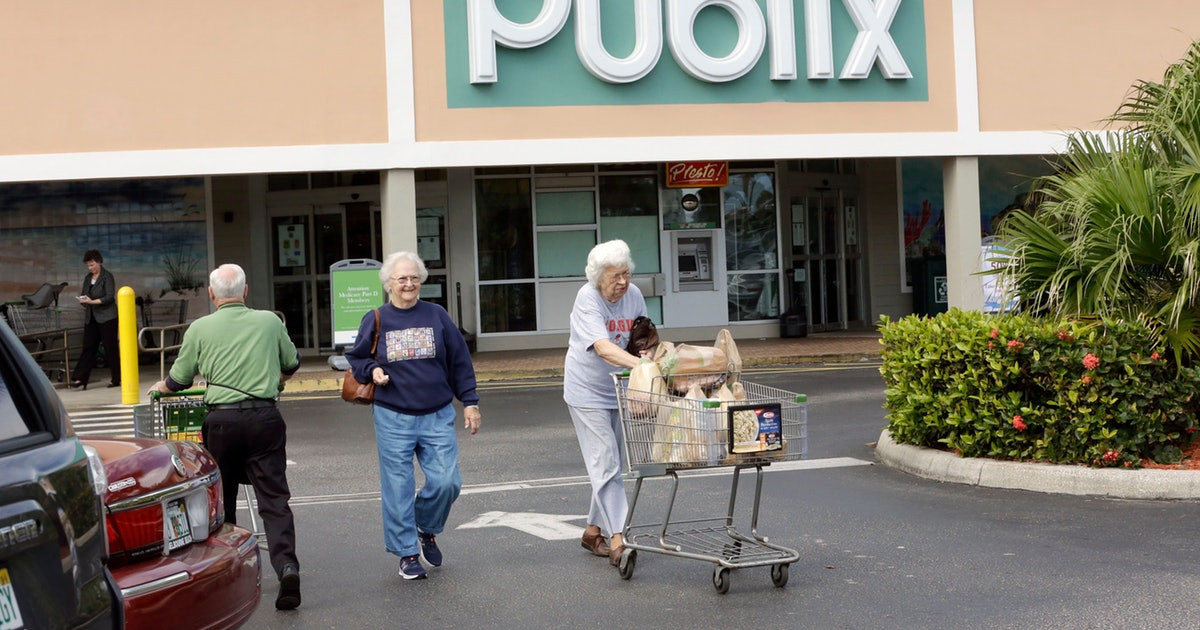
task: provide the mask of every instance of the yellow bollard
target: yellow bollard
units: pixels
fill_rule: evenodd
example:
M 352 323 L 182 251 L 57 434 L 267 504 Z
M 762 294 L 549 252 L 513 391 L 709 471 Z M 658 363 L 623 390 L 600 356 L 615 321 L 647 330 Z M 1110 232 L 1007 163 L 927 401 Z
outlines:
M 131 405 L 139 403 L 139 388 L 137 327 L 135 291 L 130 287 L 122 286 L 117 293 L 118 325 L 118 340 L 120 359 L 121 389 L 121 404 Z

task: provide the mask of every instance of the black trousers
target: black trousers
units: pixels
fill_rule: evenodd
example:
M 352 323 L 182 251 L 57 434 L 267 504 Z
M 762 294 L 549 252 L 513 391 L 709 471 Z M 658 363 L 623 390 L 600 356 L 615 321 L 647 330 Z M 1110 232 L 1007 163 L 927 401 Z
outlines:
M 106 362 L 111 374 L 111 382 L 117 384 L 121 383 L 120 360 L 118 345 L 118 320 L 114 319 L 100 324 L 93 318 L 84 324 L 83 348 L 71 376 L 73 380 L 89 383 L 90 374 L 96 362 L 99 345 L 103 343 Z
M 205 446 L 217 461 L 222 477 L 226 523 L 236 523 L 237 495 L 240 483 L 249 483 L 254 489 L 267 540 L 271 564 L 278 575 L 287 563 L 299 565 L 296 555 L 294 518 L 289 505 L 290 491 L 286 476 L 286 425 L 277 407 L 247 409 L 210 409 L 201 432 Z

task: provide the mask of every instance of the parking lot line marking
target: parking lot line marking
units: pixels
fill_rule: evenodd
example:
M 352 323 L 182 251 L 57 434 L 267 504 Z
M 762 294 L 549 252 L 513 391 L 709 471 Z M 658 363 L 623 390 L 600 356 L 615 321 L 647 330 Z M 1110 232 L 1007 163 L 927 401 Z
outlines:
M 483 494 L 579 485 L 586 485 L 590 482 L 586 476 L 562 477 L 463 485 L 460 495 Z M 871 466 L 873 462 L 850 457 L 836 457 L 830 458 L 778 462 L 764 468 L 764 473 L 864 466 Z M 292 496 L 290 503 L 293 507 L 305 505 L 319 505 L 374 501 L 380 501 L 380 492 L 368 492 L 305 496 Z M 732 467 L 719 467 L 679 472 L 681 477 L 700 477 L 732 474 Z

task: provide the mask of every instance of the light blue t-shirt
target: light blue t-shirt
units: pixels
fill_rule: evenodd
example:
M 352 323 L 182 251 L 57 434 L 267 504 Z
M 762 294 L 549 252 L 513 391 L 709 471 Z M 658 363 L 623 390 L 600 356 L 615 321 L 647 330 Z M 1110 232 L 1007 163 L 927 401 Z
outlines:
M 570 339 L 564 366 L 564 401 L 570 406 L 583 408 L 618 409 L 615 389 L 611 373 L 621 369 L 606 362 L 595 352 L 594 343 L 605 338 L 623 349 L 628 343 L 634 319 L 647 313 L 644 297 L 636 285 L 631 284 L 623 297 L 615 303 L 605 300 L 596 287 L 588 282 L 578 291 L 570 317 Z

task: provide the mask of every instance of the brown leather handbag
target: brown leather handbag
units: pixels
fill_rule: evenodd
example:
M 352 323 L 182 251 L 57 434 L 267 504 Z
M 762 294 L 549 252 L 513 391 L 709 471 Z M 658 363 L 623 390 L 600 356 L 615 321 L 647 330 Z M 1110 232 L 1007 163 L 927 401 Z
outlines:
M 372 379 L 366 383 L 359 383 L 353 373 L 352 368 L 348 367 L 344 376 L 341 395 L 343 400 L 356 404 L 369 405 L 373 404 L 374 398 L 375 384 Z M 379 310 L 375 308 L 375 326 L 371 356 L 375 359 L 377 351 L 380 322 Z

